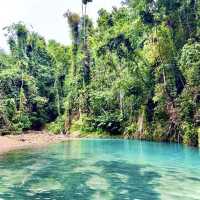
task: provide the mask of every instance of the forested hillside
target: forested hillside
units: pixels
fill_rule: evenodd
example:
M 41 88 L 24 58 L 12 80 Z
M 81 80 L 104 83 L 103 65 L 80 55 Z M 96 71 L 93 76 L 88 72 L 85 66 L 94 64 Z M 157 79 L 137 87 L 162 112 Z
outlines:
M 104 132 L 114 135 L 122 135 L 129 138 L 137 138 L 150 140 L 182 142 L 189 145 L 197 146 L 200 142 L 200 6 L 200 1 L 193 0 L 126 0 L 120 8 L 113 7 L 111 13 L 103 9 L 99 10 L 99 18 L 95 26 L 85 12 L 82 17 L 70 11 L 65 12 L 64 16 L 71 29 L 72 46 L 65 46 L 54 41 L 47 41 L 41 36 L 34 32 L 30 32 L 23 23 L 14 24 L 5 28 L 10 49 L 10 54 L 0 50 L 0 134 L 16 134 L 29 129 L 39 130 L 45 128 L 54 133 L 64 133 L 69 134 L 74 131 L 103 134 Z M 85 8 L 90 1 L 83 1 Z

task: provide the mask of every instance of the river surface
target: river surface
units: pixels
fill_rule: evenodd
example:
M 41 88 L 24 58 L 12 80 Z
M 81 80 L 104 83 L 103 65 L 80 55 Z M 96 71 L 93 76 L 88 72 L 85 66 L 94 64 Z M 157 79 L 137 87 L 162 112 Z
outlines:
M 97 139 L 90 139 L 86 140 L 74 140 L 59 144 L 55 144 L 43 148 L 17 151 L 7 154 L 0 158 L 0 200 L 40 200 L 101 200 L 196 200 L 200 200 L 200 153 L 199 149 L 185 147 L 181 145 L 127 140 L 117 140 L 107 139 L 103 140 Z

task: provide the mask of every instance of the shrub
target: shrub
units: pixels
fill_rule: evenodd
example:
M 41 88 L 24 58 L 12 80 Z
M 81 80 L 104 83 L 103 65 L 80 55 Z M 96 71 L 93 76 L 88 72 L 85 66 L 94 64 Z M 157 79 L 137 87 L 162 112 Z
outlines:
M 49 124 L 47 124 L 47 130 L 52 133 L 55 134 L 65 133 L 64 132 L 64 128 L 65 130 L 64 126 L 65 122 L 64 120 L 64 116 L 58 118 L 57 119 L 56 121 Z
M 198 133 L 197 128 L 195 128 L 192 124 L 188 123 L 184 122 L 186 123 L 183 123 L 182 128 L 184 133 L 183 140 L 184 144 L 185 144 L 193 146 L 197 146 L 198 144 Z

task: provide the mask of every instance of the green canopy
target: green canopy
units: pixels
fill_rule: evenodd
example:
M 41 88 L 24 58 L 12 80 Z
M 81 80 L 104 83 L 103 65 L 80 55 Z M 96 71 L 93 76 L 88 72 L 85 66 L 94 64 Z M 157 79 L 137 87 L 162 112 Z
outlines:
M 82 0 L 82 3 L 86 5 L 88 3 L 94 1 L 92 0 Z

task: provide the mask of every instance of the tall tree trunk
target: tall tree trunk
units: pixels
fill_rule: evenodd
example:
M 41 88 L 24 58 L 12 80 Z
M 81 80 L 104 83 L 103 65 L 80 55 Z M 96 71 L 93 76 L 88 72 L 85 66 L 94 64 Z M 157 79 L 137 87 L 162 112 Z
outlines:
M 140 115 L 139 113 L 138 124 L 138 131 L 140 139 L 142 138 L 142 135 L 144 131 L 144 109 L 142 108 Z
M 124 114 L 124 108 L 123 104 L 124 96 L 123 91 L 121 88 L 120 90 L 119 98 L 120 102 L 120 111 L 122 118 Z

